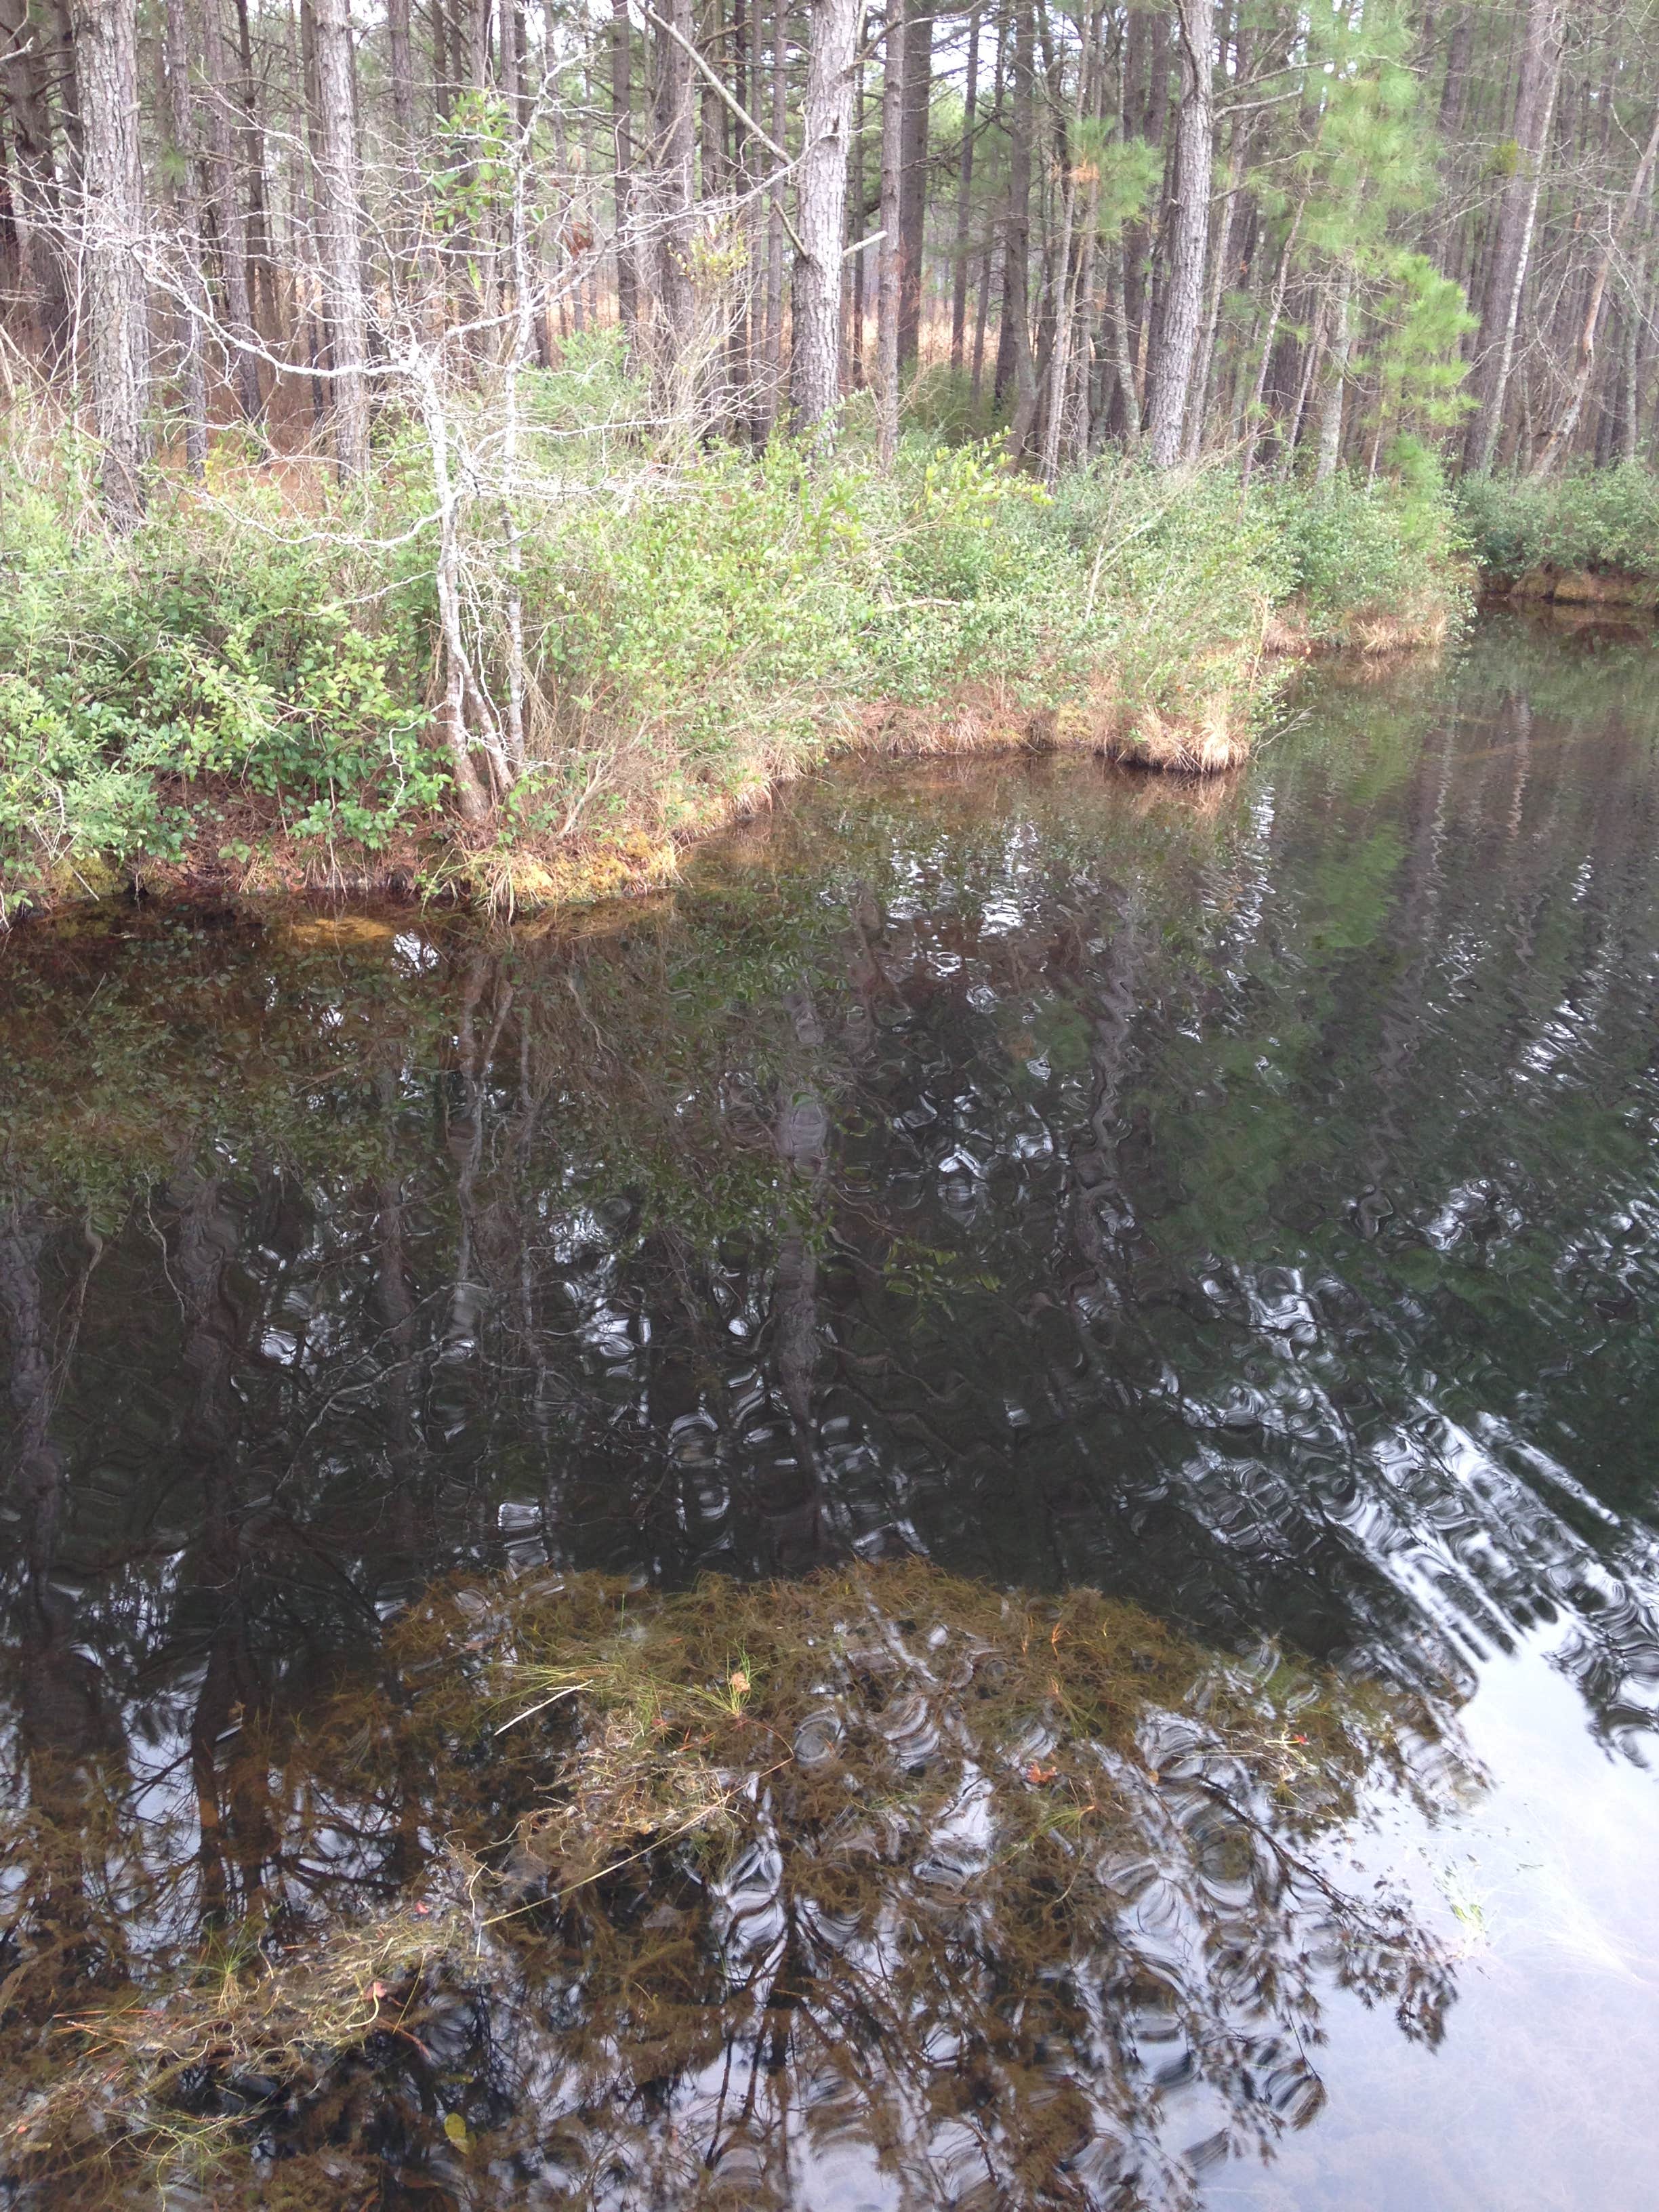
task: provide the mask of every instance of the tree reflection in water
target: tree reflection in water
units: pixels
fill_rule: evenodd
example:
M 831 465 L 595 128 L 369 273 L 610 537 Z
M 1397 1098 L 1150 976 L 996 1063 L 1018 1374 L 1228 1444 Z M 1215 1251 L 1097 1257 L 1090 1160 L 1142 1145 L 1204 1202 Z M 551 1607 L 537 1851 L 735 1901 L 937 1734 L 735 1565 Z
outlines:
M 1013 1598 L 915 1562 L 758 1587 L 711 1581 L 666 1600 L 599 1577 L 522 1577 L 427 1598 L 391 1631 L 377 1674 L 307 1711 L 245 1715 L 210 1753 L 139 1789 L 117 1761 L 34 1771 L 13 1820 L 7 2158 L 27 2204 L 114 2202 L 205 2161 L 215 2200 L 281 2184 L 281 2201 L 518 2204 L 820 2206 L 848 2197 L 903 2205 L 1173 2205 L 1188 2201 L 1205 2156 L 1271 2142 L 1317 2112 L 1322 2006 L 1339 1986 L 1391 2005 L 1407 2034 L 1436 2039 L 1453 1989 L 1449 1963 L 1394 1891 L 1337 1877 L 1328 1843 L 1389 1792 L 1443 1803 L 1457 1764 L 1424 1708 L 1262 1652 L 1224 1662 L 1092 1593 Z M 233 1921 L 204 1807 L 259 1804 L 260 1884 Z M 1183 2126 L 1206 2115 L 1206 2142 L 1170 2145 L 1172 2098 Z
M 1454 675 L 1323 696 L 1313 724 L 1201 798 L 1054 763 L 968 763 L 830 781 L 705 857 L 677 898 L 497 939 L 434 914 L 206 921 L 135 911 L 12 938 L 0 950 L 0 1322 L 6 1344 L 0 1598 L 11 1669 L 6 1752 L 15 1849 L 0 1929 L 1 2027 L 40 2014 L 41 1976 L 110 1990 L 212 1929 L 305 1936 L 430 1870 L 435 1786 L 407 1729 L 368 1815 L 339 1778 L 334 1844 L 293 1720 L 390 1662 L 382 1632 L 436 1575 L 617 1570 L 670 1589 L 710 1568 L 757 1578 L 909 1554 L 1005 1586 L 1097 1585 L 1231 1651 L 1270 1639 L 1449 1706 L 1486 1653 L 1543 1630 L 1598 1739 L 1640 1756 L 1659 1700 L 1650 1437 L 1659 1426 L 1651 975 L 1659 951 L 1658 705 L 1638 648 L 1565 649 L 1495 628 Z M 1107 2026 L 1135 2013 L 1134 1943 L 1046 1981 L 963 1939 L 951 1978 L 984 2014 L 1034 2022 L 1024 2067 L 1097 2038 L 1100 2082 L 1152 2080 L 1118 2065 Z M 697 1983 L 722 2032 L 666 2063 L 661 2110 L 699 2109 L 713 2049 L 728 2094 L 806 2153 L 817 2013 L 779 2000 L 738 2029 Z M 1301 1900 L 1255 1953 L 1216 2052 L 1237 2051 L 1258 1983 L 1265 2037 L 1287 2033 L 1300 1959 L 1326 1971 Z M 497 2010 L 459 2010 L 522 2087 L 521 2022 L 588 2018 L 589 1984 L 511 2008 L 521 1939 L 494 1935 Z M 1273 2069 L 1217 2057 L 1234 2130 Z M 1208 1959 L 1199 1905 L 1181 1905 L 1159 1972 Z M 891 2122 L 890 2173 L 933 2108 L 912 2084 Z M 466 1832 L 499 1841 L 524 1808 L 504 1781 L 499 1820 Z

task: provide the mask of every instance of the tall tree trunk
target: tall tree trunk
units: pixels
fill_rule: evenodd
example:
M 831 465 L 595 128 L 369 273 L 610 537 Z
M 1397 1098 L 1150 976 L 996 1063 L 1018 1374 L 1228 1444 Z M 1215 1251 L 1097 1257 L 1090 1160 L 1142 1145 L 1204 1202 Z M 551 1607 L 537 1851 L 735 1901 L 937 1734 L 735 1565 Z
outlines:
M 1251 480 L 1263 430 L 1262 416 L 1267 378 L 1284 308 L 1293 251 L 1309 195 L 1309 187 L 1305 183 L 1280 252 L 1265 326 L 1252 395 L 1246 416 L 1243 477 L 1247 486 Z
M 184 410 L 186 471 L 198 482 L 204 476 L 207 449 L 207 400 L 204 351 L 208 307 L 203 274 L 201 227 L 197 191 L 194 132 L 185 0 L 166 0 L 163 42 L 164 74 L 173 174 L 170 191 L 179 260 L 178 283 L 182 297 L 175 301 L 175 320 L 179 329 L 180 394 Z
M 631 349 L 635 342 L 639 307 L 637 267 L 633 231 L 631 33 L 627 0 L 613 0 L 611 49 L 611 117 L 614 142 L 613 177 L 615 213 L 615 246 L 618 315 L 625 341 Z
M 1221 200 L 1219 232 L 1215 242 L 1207 304 L 1194 368 L 1185 430 L 1184 450 L 1188 459 L 1196 458 L 1202 447 L 1207 417 L 1212 374 L 1237 212 L 1240 204 L 1251 135 L 1249 112 L 1234 118 L 1230 147 L 1226 187 Z M 1235 34 L 1235 87 L 1247 82 L 1249 75 L 1250 38 L 1248 27 L 1241 26 Z
M 19 252 L 40 351 L 53 365 L 61 361 L 70 321 L 62 256 L 62 205 L 53 151 L 49 100 L 51 63 L 45 40 L 27 0 L 0 0 L 0 40 L 4 51 L 3 82 L 15 159 L 14 211 L 18 228 Z
M 1465 467 L 1481 472 L 1490 467 L 1502 425 L 1514 355 L 1521 302 L 1528 271 L 1544 165 L 1559 82 L 1565 20 L 1565 0 L 1528 0 L 1514 122 L 1515 166 L 1502 194 L 1468 390 L 1477 403 L 1468 423 L 1464 450 Z
M 859 0 L 813 0 L 809 64 L 803 122 L 803 151 L 798 175 L 797 224 L 800 246 L 794 276 L 793 404 L 796 431 L 828 442 L 839 406 L 842 276 L 854 54 L 860 11 Z
M 981 11 L 977 0 L 970 9 L 963 124 L 960 154 L 953 281 L 951 365 L 953 374 L 961 374 L 963 365 L 969 272 L 972 179 L 976 121 L 978 58 Z
M 106 518 L 118 532 L 131 531 L 143 517 L 149 357 L 148 288 L 142 262 L 145 216 L 140 148 L 135 0 L 76 0 L 74 24 L 85 149 L 84 228 L 91 368 L 96 428 L 104 449 L 100 495 Z
M 388 52 L 394 122 L 401 148 L 412 147 L 416 134 L 416 108 L 410 0 L 387 0 Z
M 241 118 L 237 132 L 241 170 L 246 179 L 246 207 L 245 232 L 246 255 L 245 289 L 251 305 L 250 328 L 258 328 L 258 291 L 263 286 L 265 326 L 274 337 L 281 331 L 282 313 L 272 240 L 267 221 L 264 180 L 264 138 L 260 118 L 258 87 L 254 68 L 248 0 L 236 0 L 239 68 L 234 97 Z M 256 410 L 258 404 L 258 365 L 252 370 L 252 390 Z
M 919 356 L 927 208 L 933 46 L 935 0 L 917 0 L 917 4 L 906 11 L 899 221 L 900 247 L 898 348 L 900 378 L 915 368 Z
M 1186 410 L 1199 343 L 1209 229 L 1213 127 L 1212 15 L 1206 0 L 1176 0 L 1182 89 L 1176 136 L 1176 194 L 1166 288 L 1157 349 L 1149 432 L 1152 459 L 1160 467 L 1171 467 L 1181 459 Z
M 319 196 L 332 356 L 333 430 L 337 469 L 343 482 L 366 474 L 369 456 L 369 409 L 365 371 L 368 356 L 368 319 L 362 269 L 361 185 L 355 126 L 355 56 L 348 0 L 315 0 L 313 11 L 319 149 Z
M 1035 43 L 1033 0 L 1017 0 L 1013 36 L 1012 87 L 1009 203 L 1005 232 L 1001 337 L 999 345 L 999 391 L 1005 379 L 1013 386 L 1014 402 L 1008 438 L 1008 455 L 1016 461 L 1023 455 L 1035 421 L 1038 395 L 1031 345 L 1030 301 L 1030 198 L 1033 143 L 1035 80 Z
M 898 440 L 902 270 L 901 204 L 903 147 L 904 82 L 907 47 L 903 0 L 888 0 L 884 44 L 880 199 L 881 243 L 878 308 L 878 452 L 881 466 L 890 469 L 896 458 Z
M 1579 335 L 1573 380 L 1561 409 L 1536 454 L 1529 474 L 1533 481 L 1541 481 L 1549 474 L 1576 430 L 1595 364 L 1597 335 L 1613 259 L 1622 240 L 1650 184 L 1659 151 L 1659 114 L 1656 111 L 1650 134 L 1595 269 Z
M 249 288 L 249 242 L 226 85 L 228 81 L 219 17 L 220 0 L 202 0 L 202 37 L 207 106 L 210 186 L 220 253 L 231 343 L 233 385 L 243 417 L 252 422 L 260 415 L 262 398 Z
M 1337 274 L 1329 311 L 1330 343 L 1327 357 L 1327 379 L 1321 403 L 1319 439 L 1315 480 L 1327 483 L 1334 477 L 1340 463 L 1346 385 L 1352 347 L 1351 305 L 1353 274 L 1352 264 L 1345 259 Z
M 784 247 L 784 184 L 780 177 L 770 191 L 768 212 L 765 305 L 763 337 L 764 374 L 758 412 L 758 428 L 763 441 L 769 435 L 780 408 L 782 386 L 782 349 Z M 787 49 L 787 0 L 774 0 L 771 14 L 770 136 L 780 147 L 785 143 Z
M 666 327 L 658 341 L 664 356 L 659 366 L 665 386 L 680 386 L 677 371 L 684 366 L 682 351 L 690 339 L 695 306 L 690 264 L 696 138 L 690 46 L 693 30 L 691 0 L 665 0 L 666 20 L 678 38 L 659 30 L 656 40 L 656 136 L 654 192 L 656 226 L 656 302 Z

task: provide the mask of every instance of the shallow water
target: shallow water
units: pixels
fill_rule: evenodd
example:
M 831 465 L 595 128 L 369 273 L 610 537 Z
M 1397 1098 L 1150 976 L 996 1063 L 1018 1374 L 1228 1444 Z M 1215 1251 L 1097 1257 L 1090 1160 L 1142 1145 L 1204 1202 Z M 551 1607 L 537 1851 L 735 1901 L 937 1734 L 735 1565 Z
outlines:
M 1653 1443 L 1659 1435 L 1659 691 L 1648 643 L 1547 634 L 1497 619 L 1445 670 L 1310 686 L 1292 722 L 1239 778 L 1194 788 L 1058 759 L 854 769 L 786 796 L 771 815 L 699 855 L 672 896 L 508 937 L 421 913 L 244 921 L 127 911 L 17 933 L 0 949 L 0 1143 L 12 1208 L 0 1222 L 0 1312 L 7 1334 L 4 1728 L 20 1803 L 46 1765 L 119 1760 L 128 1791 L 221 1921 L 286 1887 L 296 1911 L 325 1909 L 317 1869 L 239 1835 L 226 1744 L 249 1712 L 298 1712 L 374 1657 L 382 1627 L 437 1573 L 602 1566 L 677 1585 L 712 1567 L 749 1577 L 910 1552 L 1005 1585 L 1094 1584 L 1230 1650 L 1267 1637 L 1427 1699 L 1451 1748 L 1435 1792 L 1368 1797 L 1328 1850 L 1348 1881 L 1405 1881 L 1453 1967 L 1444 2020 L 1415 2037 L 1311 1954 L 1320 2089 L 1255 2144 L 1197 2065 L 1157 2076 L 1167 2140 L 1214 2206 L 1437 2212 L 1650 2202 L 1650 2078 L 1659 2057 L 1658 1544 Z M 765 2181 L 801 2205 L 971 2203 L 982 2182 L 846 2156 Z M 1159 2202 L 1153 2182 L 1078 2172 L 1054 2203 Z

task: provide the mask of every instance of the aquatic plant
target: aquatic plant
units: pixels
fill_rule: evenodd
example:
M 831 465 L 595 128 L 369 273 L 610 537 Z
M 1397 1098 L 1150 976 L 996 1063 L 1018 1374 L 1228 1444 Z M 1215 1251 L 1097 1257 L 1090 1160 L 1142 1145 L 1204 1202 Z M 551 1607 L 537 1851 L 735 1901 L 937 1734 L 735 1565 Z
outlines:
M 27 2202 L 111 2203 L 210 2159 L 226 2187 L 278 2186 L 283 2203 L 345 2202 L 379 2172 L 468 2204 L 809 2204 L 826 2160 L 905 2198 L 1069 2206 L 1185 2202 L 1191 2183 L 1164 2112 L 1174 2083 L 1204 2082 L 1240 2148 L 1309 2119 L 1323 2096 L 1311 2054 L 1330 1985 L 1392 2003 L 1407 2033 L 1434 2038 L 1452 1990 L 1449 1964 L 1399 1895 L 1344 1888 L 1319 1848 L 1381 1786 L 1432 1795 L 1440 1747 L 1423 1709 L 1262 1650 L 1234 1658 L 1204 1651 L 1136 1608 L 1080 1590 L 1047 1599 L 953 1578 L 915 1559 L 754 1587 L 714 1579 L 668 1595 L 590 1574 L 472 1583 L 428 1595 L 391 1628 L 379 1673 L 310 1712 L 245 1718 L 234 1756 L 263 1778 L 265 1877 L 206 1948 L 142 1940 L 191 1889 L 194 1863 L 181 1835 L 168 1875 L 152 1850 L 144 1910 L 131 1911 L 124 1990 L 68 1989 L 75 1954 L 52 1949 L 48 1899 L 64 1898 L 65 1855 L 85 1876 L 85 1833 L 62 1835 L 55 1871 L 35 1805 L 31 1868 L 9 1937 L 12 2036 L 0 2160 Z

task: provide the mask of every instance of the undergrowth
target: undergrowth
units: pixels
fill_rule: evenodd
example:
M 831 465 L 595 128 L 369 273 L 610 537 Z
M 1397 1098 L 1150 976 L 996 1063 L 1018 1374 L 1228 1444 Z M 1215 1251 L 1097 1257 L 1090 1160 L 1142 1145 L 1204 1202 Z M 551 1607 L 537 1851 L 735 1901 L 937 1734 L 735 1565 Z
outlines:
M 1459 507 L 1474 554 L 1484 574 L 1496 583 L 1511 583 L 1540 568 L 1659 581 L 1659 475 L 1632 462 L 1604 470 L 1576 470 L 1539 483 L 1496 476 L 1469 477 L 1459 489 Z
M 295 463 L 263 470 L 224 451 L 201 489 L 165 485 L 131 542 L 114 544 L 91 517 L 67 432 L 13 422 L 0 474 L 0 915 L 120 879 L 186 875 L 254 890 L 304 874 L 327 883 L 385 878 L 395 861 L 411 882 L 544 900 L 593 876 L 571 859 L 609 853 L 624 878 L 659 869 L 676 841 L 756 804 L 770 786 L 848 743 L 933 749 L 1067 742 L 1155 763 L 1215 767 L 1240 757 L 1275 693 L 1268 647 L 1351 643 L 1385 609 L 1402 640 L 1440 632 L 1464 595 L 1448 508 L 1435 483 L 1243 487 L 1224 465 L 1164 474 L 1108 456 L 1048 494 L 1006 467 L 994 442 L 952 445 L 918 428 L 884 476 L 854 423 L 836 461 L 813 468 L 785 441 L 757 457 L 725 446 L 656 454 L 616 434 L 628 379 L 602 344 L 590 340 L 556 373 L 526 378 L 529 416 L 546 445 L 515 518 L 527 665 L 527 768 L 489 827 L 460 838 L 446 811 L 450 777 L 430 722 L 439 686 L 429 475 L 413 431 L 386 423 L 374 488 L 345 503 Z M 471 651 L 487 694 L 502 699 L 508 572 L 496 503 L 469 510 L 463 550 Z

